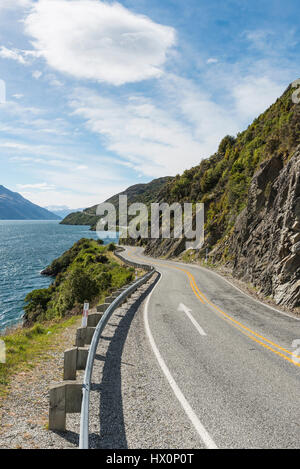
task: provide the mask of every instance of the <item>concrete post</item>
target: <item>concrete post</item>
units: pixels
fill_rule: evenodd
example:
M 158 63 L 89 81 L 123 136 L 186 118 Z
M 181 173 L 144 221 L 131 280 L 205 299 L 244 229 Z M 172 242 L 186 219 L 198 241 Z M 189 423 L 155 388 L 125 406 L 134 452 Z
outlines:
M 67 381 L 76 380 L 76 370 L 85 370 L 89 349 L 88 347 L 75 347 L 64 352 L 64 380 Z
M 49 430 L 58 431 L 65 431 L 66 427 L 66 423 L 65 400 L 65 384 L 60 384 L 50 388 L 50 397 L 49 420 Z
M 66 413 L 80 413 L 81 411 L 82 397 L 82 384 L 78 383 L 70 382 L 68 382 L 65 388 L 66 392 Z
M 75 348 L 69 349 L 64 352 L 64 375 L 63 379 L 66 380 L 76 380 L 77 359 L 78 350 L 77 347 Z
M 111 303 L 116 299 L 118 295 L 112 295 L 110 296 L 105 298 L 105 303 Z
M 104 302 L 106 303 L 97 306 L 97 312 L 105 312 L 110 305 L 110 303 L 108 303 Z
M 84 345 L 90 345 L 96 328 L 94 327 L 88 327 L 82 328 L 78 328 L 76 334 L 76 346 L 79 347 L 84 347 Z
M 88 356 L 89 350 L 89 348 L 87 347 L 79 347 L 77 351 L 77 362 L 76 366 L 77 370 L 85 370 Z
M 87 327 L 96 327 L 100 321 L 103 315 L 103 313 L 98 312 L 96 313 L 90 313 L 88 317 Z
M 85 343 L 85 328 L 79 327 L 76 332 L 76 336 L 75 345 L 78 347 L 84 347 Z
M 49 430 L 56 431 L 66 431 L 66 413 L 81 413 L 82 393 L 82 384 L 71 381 L 67 381 L 55 385 L 50 388 L 50 397 L 49 420 Z

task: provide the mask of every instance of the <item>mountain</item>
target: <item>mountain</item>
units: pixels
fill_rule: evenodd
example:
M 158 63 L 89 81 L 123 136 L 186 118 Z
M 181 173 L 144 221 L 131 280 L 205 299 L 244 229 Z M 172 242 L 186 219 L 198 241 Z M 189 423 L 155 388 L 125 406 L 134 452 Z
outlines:
M 147 206 L 156 201 L 162 188 L 168 183 L 172 181 L 173 177 L 163 177 L 154 180 L 148 183 L 133 185 L 122 192 L 113 196 L 104 202 L 113 204 L 116 208 L 117 214 L 117 225 L 119 217 L 118 209 L 119 195 L 126 195 L 128 198 L 128 205 L 137 202 L 146 204 Z M 75 225 L 87 225 L 91 226 L 91 229 L 95 229 L 98 221 L 100 217 L 96 217 L 97 204 L 95 206 L 88 208 L 83 211 L 70 214 L 60 224 Z
M 19 194 L 11 191 L 4 187 L 5 186 L 0 185 L 0 219 L 3 220 L 59 220 L 60 217 L 45 209 L 39 206 L 32 203 L 28 200 L 24 198 Z
M 203 260 L 207 248 L 209 252 L 209 261 L 215 265 L 225 264 L 237 278 L 253 285 L 258 292 L 275 299 L 276 303 L 292 307 L 300 307 L 300 135 L 300 104 L 294 104 L 291 97 L 294 90 L 291 84 L 281 97 L 243 132 L 234 137 L 228 135 L 222 140 L 216 153 L 196 166 L 188 170 L 165 185 L 158 196 L 158 200 L 168 203 L 201 202 L 205 203 L 206 219 L 204 248 L 198 252 L 185 253 L 185 239 L 160 240 L 143 240 L 139 243 L 145 245 L 146 253 L 156 256 L 172 257 L 182 255 L 187 259 Z
M 45 208 L 58 216 L 63 219 L 64 218 L 70 214 L 73 213 L 84 210 L 83 208 L 73 209 L 68 208 L 70 207 L 64 206 L 47 206 Z

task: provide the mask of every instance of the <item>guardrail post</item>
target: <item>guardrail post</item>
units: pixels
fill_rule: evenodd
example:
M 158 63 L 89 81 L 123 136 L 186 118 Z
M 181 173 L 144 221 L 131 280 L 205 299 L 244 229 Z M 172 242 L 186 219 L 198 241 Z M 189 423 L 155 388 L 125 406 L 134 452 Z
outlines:
M 87 347 L 79 347 L 77 350 L 77 361 L 76 366 L 77 370 L 85 370 L 88 356 L 89 350 L 89 348 Z
M 86 329 L 85 338 L 85 345 L 90 345 L 92 341 L 93 336 L 96 329 L 96 327 L 88 327 L 84 329 Z
M 84 347 L 84 345 L 88 345 L 91 343 L 92 339 L 94 333 L 96 328 L 94 327 L 81 327 L 77 329 L 76 334 L 76 344 L 74 344 L 78 347 Z
M 50 398 L 49 421 L 49 430 L 56 431 L 66 431 L 66 413 L 80 413 L 81 409 L 82 399 L 82 385 L 71 381 L 65 381 L 65 382 L 55 385 L 50 388 Z
M 106 303 L 97 306 L 97 312 L 105 312 L 106 310 L 110 305 L 110 303 L 108 303 L 104 302 Z
M 76 336 L 75 345 L 78 347 L 84 347 L 85 343 L 85 328 L 79 327 L 76 332 Z
M 88 316 L 87 326 L 90 327 L 96 327 L 99 322 L 101 319 L 103 315 L 103 313 L 97 312 L 95 313 L 90 313 Z
M 50 387 L 50 398 L 49 421 L 49 430 L 60 431 L 65 431 L 66 427 L 66 422 L 65 399 L 65 386 L 61 384 L 61 385 Z
M 118 296 L 117 294 L 113 294 L 110 296 L 105 298 L 105 303 L 112 303 Z
M 76 380 L 76 370 L 84 370 L 86 365 L 89 349 L 88 347 L 74 347 L 76 348 L 69 349 L 64 352 L 64 380 L 67 381 Z
M 77 347 L 75 348 L 69 349 L 64 352 L 64 380 L 76 380 L 77 359 L 78 350 Z

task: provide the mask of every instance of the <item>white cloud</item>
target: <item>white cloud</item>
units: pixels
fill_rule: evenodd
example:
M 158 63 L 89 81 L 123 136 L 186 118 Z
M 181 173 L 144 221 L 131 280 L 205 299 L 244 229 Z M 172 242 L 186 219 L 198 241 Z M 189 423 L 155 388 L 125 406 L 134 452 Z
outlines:
M 14 60 L 24 65 L 25 65 L 29 64 L 30 60 L 31 59 L 35 59 L 40 57 L 40 52 L 32 50 L 25 50 L 13 48 L 14 49 L 9 49 L 5 46 L 1 46 L 0 49 L 0 57 L 6 59 Z M 34 72 L 33 75 L 35 78 L 35 75 L 40 72 Z
M 33 79 L 34 77 L 37 81 L 42 75 L 42 72 L 38 70 L 37 70 L 32 73 Z
M 206 63 L 209 64 L 214 64 L 218 63 L 218 59 L 214 58 L 208 58 Z
M 203 157 L 207 157 L 215 151 L 221 138 L 228 133 L 234 133 L 240 130 L 236 122 L 227 111 L 209 100 L 207 96 L 201 94 L 188 80 L 184 80 L 177 77 L 168 77 L 165 84 L 170 94 L 169 99 L 162 99 L 160 105 L 148 98 L 137 96 L 118 98 L 114 97 L 105 98 L 95 93 L 85 89 L 76 90 L 76 96 L 71 104 L 75 114 L 85 119 L 88 129 L 100 135 L 102 143 L 110 151 L 125 159 L 127 166 L 149 177 L 158 177 L 164 175 L 173 175 L 200 162 Z
M 109 4 L 96 0 L 39 0 L 25 21 L 26 32 L 34 38 L 33 45 L 53 68 L 61 72 L 70 74 L 77 78 L 88 79 L 118 85 L 161 76 L 163 72 L 162 68 L 166 60 L 168 50 L 175 44 L 175 32 L 173 28 L 154 23 L 149 17 L 134 14 L 118 3 Z
M 9 9 L 13 9 L 29 7 L 32 5 L 32 0 L 1 0 L 0 3 L 0 11 L 2 10 Z
M 283 86 L 266 76 L 253 76 L 249 75 L 242 80 L 237 85 L 233 87 L 232 93 L 235 100 L 235 105 L 238 115 L 243 119 L 253 119 L 266 110 L 284 91 Z
M 296 28 L 284 28 L 279 35 L 277 31 L 270 29 L 258 29 L 249 31 L 249 30 L 244 33 L 246 38 L 249 42 L 250 46 L 265 54 L 272 55 L 279 55 L 282 60 L 282 51 L 286 51 L 298 45 L 298 32 Z
M 44 182 L 45 183 L 27 184 L 18 184 L 17 187 L 22 190 L 27 189 L 32 189 L 42 191 L 47 191 L 55 189 L 55 186 L 51 185 L 48 184 Z
M 56 76 L 53 74 L 49 74 L 44 77 L 48 80 L 49 84 L 55 87 L 61 87 L 65 84 L 62 81 L 58 80 Z
M 79 165 L 73 169 L 77 170 L 75 171 L 82 171 L 88 169 L 88 166 L 84 165 Z
M 9 59 L 17 61 L 22 64 L 25 64 L 26 62 L 21 52 L 17 49 L 9 49 L 4 46 L 1 46 L 0 49 L 0 57 L 5 59 Z

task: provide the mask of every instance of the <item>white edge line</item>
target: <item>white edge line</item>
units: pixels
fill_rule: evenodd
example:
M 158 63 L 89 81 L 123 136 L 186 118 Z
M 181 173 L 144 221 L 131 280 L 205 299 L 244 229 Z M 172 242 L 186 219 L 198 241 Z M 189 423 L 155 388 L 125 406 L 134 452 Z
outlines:
M 162 273 L 160 278 L 156 285 L 148 297 L 145 304 L 144 311 L 144 318 L 145 330 L 149 340 L 150 344 L 158 362 L 164 374 L 176 397 L 181 405 L 187 416 L 190 420 L 201 439 L 205 446 L 209 449 L 219 449 L 203 425 L 198 418 L 190 405 L 179 388 L 171 374 L 158 349 L 156 345 L 150 329 L 148 317 L 148 308 L 150 299 L 156 287 L 162 278 Z
M 212 273 L 226 282 L 241 293 L 249 298 L 263 306 L 280 314 L 295 320 L 300 321 L 300 318 L 295 315 L 293 315 L 277 309 L 253 297 L 246 292 L 242 290 L 238 287 L 232 283 L 226 278 L 220 274 L 212 270 L 208 269 L 204 267 L 191 264 L 184 264 L 182 265 L 187 265 L 193 267 L 195 267 L 201 270 L 208 271 Z

